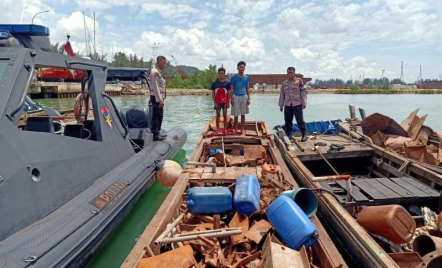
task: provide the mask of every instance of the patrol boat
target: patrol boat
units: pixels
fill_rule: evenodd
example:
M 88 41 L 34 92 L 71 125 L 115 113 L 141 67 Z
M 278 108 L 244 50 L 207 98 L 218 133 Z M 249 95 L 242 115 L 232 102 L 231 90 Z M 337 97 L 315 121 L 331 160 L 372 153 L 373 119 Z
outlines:
M 1 217 L 0 232 L 0 267 L 80 267 L 85 265 L 93 254 L 124 218 L 144 192 L 155 181 L 154 170 L 160 160 L 173 158 L 187 139 L 187 133 L 179 126 L 162 132 L 168 136 L 165 141 L 154 142 L 150 128 L 150 116 L 148 108 L 138 106 L 120 111 L 112 100 L 104 91 L 108 67 L 105 63 L 50 53 L 49 28 L 37 25 L 0 25 L 0 213 Z M 62 130 L 55 133 L 53 116 L 27 116 L 26 97 L 36 69 L 42 67 L 64 68 L 83 71 L 86 75 L 82 77 L 82 96 L 76 121 L 71 124 L 62 124 Z M 23 128 L 19 127 L 19 122 L 25 116 L 26 122 Z M 83 107 L 87 107 L 91 105 L 89 113 Z

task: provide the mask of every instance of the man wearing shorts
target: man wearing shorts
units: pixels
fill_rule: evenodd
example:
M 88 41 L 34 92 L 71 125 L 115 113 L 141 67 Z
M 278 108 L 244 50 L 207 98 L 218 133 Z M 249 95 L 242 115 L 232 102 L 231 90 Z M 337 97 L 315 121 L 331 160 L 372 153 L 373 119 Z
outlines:
M 227 110 L 229 107 L 229 96 L 228 92 L 230 89 L 230 84 L 225 78 L 225 69 L 222 67 L 218 69 L 218 79 L 213 82 L 211 86 L 212 93 L 212 97 L 214 102 L 214 107 L 216 110 L 216 123 L 217 133 L 221 133 L 219 128 L 220 110 L 223 109 L 223 116 L 224 134 L 226 129 L 227 114 Z
M 240 135 L 244 133 L 245 115 L 249 113 L 250 97 L 249 89 L 250 85 L 250 80 L 248 76 L 244 74 L 246 63 L 243 61 L 241 61 L 237 64 L 238 74 L 232 76 L 231 80 L 230 101 L 231 99 L 232 108 L 231 113 L 234 117 L 234 130 L 237 135 Z M 238 116 L 241 115 L 241 129 L 242 130 L 238 131 Z

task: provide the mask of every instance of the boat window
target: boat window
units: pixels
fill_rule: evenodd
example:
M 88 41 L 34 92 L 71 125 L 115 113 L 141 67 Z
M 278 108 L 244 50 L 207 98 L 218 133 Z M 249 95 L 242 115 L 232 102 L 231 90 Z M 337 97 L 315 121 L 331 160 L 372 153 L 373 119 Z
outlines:
M 99 112 L 95 108 L 91 96 L 84 98 L 80 96 L 82 85 L 81 80 L 84 75 L 83 70 L 76 69 L 48 68 L 42 68 L 36 65 L 33 83 L 28 90 L 18 125 L 19 130 L 35 132 L 41 132 L 66 137 L 97 141 L 97 136 L 95 122 L 94 118 L 99 117 Z M 62 80 L 57 80 L 45 81 L 45 79 L 56 77 L 62 77 Z M 85 83 L 84 93 L 88 94 L 89 90 L 87 80 Z M 81 103 L 82 113 L 79 113 Z M 90 109 L 84 109 L 87 105 Z

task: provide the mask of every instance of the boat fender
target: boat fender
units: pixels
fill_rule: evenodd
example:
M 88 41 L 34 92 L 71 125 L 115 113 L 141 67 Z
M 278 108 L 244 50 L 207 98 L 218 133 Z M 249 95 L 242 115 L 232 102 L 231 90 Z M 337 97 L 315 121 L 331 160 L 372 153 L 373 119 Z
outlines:
M 177 162 L 170 160 L 164 160 L 156 163 L 156 168 L 155 166 L 157 180 L 164 186 L 168 187 L 172 187 L 175 184 L 179 177 L 182 172 L 182 168 Z

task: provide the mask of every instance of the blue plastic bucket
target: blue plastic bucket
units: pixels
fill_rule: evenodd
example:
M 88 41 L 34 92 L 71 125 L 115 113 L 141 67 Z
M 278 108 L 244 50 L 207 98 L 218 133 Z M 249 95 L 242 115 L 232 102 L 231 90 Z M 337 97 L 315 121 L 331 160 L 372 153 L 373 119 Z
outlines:
M 298 188 L 298 189 L 281 192 L 279 196 L 283 195 L 287 196 L 295 201 L 295 202 L 304 212 L 308 217 L 312 217 L 316 212 L 318 207 L 318 202 L 315 193 L 313 193 L 310 189 L 306 188 Z

